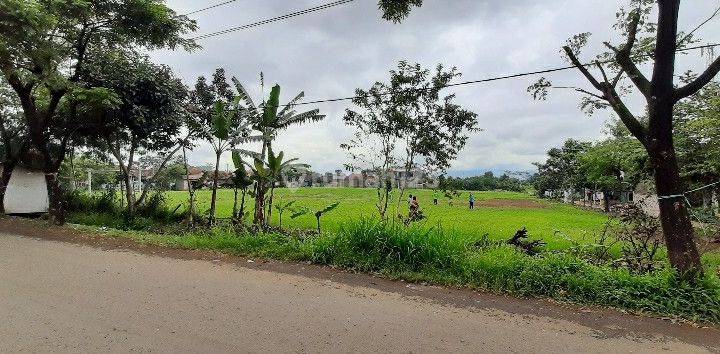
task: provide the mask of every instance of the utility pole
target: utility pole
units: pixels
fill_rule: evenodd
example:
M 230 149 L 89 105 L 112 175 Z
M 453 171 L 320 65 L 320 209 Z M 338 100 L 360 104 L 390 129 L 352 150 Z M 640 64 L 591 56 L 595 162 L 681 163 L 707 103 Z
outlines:
M 87 177 L 88 193 L 91 194 L 92 194 L 92 170 L 90 169 L 88 169 L 87 173 Z

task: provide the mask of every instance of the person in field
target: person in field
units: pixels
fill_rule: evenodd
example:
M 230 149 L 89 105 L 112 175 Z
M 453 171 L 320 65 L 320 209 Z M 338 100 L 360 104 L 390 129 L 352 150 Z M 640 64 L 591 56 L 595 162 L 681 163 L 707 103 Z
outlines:
M 417 214 L 417 213 L 419 209 L 419 203 L 416 196 L 412 196 L 411 198 L 410 207 L 410 213 L 413 214 Z
M 475 198 L 474 194 L 470 193 L 469 200 L 469 207 L 472 211 L 473 208 L 474 210 Z

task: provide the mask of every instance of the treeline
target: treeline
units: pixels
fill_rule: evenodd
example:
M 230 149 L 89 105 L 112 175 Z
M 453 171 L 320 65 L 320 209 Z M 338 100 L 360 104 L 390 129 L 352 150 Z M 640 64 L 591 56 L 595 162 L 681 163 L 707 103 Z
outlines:
M 562 197 L 564 193 L 569 191 L 580 192 L 586 189 L 605 192 L 620 191 L 633 191 L 642 181 L 653 181 L 652 163 L 641 143 L 630 135 L 629 131 L 618 121 L 609 125 L 606 139 L 595 142 L 588 142 L 569 139 L 560 147 L 550 149 L 544 162 L 536 163 L 538 171 L 531 179 L 532 185 L 540 196 Z M 678 103 L 675 109 L 675 122 L 673 138 L 684 192 L 702 188 L 689 194 L 688 198 L 694 206 L 711 207 L 714 197 L 720 204 L 720 185 L 712 185 L 720 181 L 720 98 L 720 82 L 711 82 L 696 95 L 683 102 Z
M 505 174 L 497 177 L 489 171 L 480 176 L 464 177 L 440 177 L 439 186 L 444 189 L 476 191 L 489 191 L 496 190 L 520 192 L 525 191 L 530 184 L 527 180 Z

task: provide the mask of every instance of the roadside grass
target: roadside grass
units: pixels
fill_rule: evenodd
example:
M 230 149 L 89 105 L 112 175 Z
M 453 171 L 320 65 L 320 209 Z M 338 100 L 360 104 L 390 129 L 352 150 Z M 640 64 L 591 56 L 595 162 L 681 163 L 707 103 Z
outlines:
M 573 303 L 607 306 L 643 313 L 698 322 L 720 323 L 720 280 L 711 272 L 694 284 L 679 281 L 667 266 L 648 274 L 634 274 L 626 269 L 602 265 L 593 265 L 568 253 L 560 251 L 548 251 L 536 256 L 529 256 L 506 244 L 487 239 L 482 242 L 470 242 L 459 233 L 445 230 L 441 227 L 405 226 L 365 218 L 344 224 L 339 230 L 311 236 L 291 236 L 275 233 L 254 234 L 239 232 L 229 228 L 161 235 L 142 231 L 102 230 L 108 236 L 130 238 L 137 242 L 184 249 L 212 250 L 240 256 L 264 258 L 296 262 L 311 262 L 322 265 L 329 265 L 349 270 L 377 274 L 394 279 L 464 287 L 525 297 L 545 297 Z M 75 226 L 84 229 L 98 231 L 97 227 Z

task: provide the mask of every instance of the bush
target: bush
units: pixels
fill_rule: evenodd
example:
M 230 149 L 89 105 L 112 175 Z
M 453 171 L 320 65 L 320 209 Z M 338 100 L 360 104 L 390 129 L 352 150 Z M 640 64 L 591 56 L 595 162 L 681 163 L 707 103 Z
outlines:
M 103 192 L 102 194 L 89 194 L 86 192 L 78 190 L 67 192 L 65 196 L 66 209 L 70 212 L 82 212 L 105 213 L 118 214 L 120 209 L 114 192 L 110 191 Z
M 677 280 L 674 272 L 666 265 L 660 269 L 639 274 L 626 268 L 592 264 L 571 253 L 559 251 L 530 256 L 507 244 L 490 242 L 485 237 L 473 242 L 457 237 L 438 228 L 424 229 L 418 226 L 406 228 L 396 224 L 363 220 L 346 225 L 336 234 L 323 236 L 313 241 L 312 260 L 317 263 L 328 264 L 365 271 L 382 272 L 392 275 L 401 272 L 411 272 L 413 280 L 428 280 L 526 296 L 548 297 L 580 303 L 603 305 L 685 318 L 698 321 L 720 322 L 720 283 L 714 275 L 709 275 L 694 284 Z
M 405 270 L 418 271 L 428 268 L 448 269 L 456 267 L 465 252 L 465 246 L 461 238 L 453 233 L 444 233 L 440 227 L 425 229 L 417 225 L 406 227 L 401 224 L 381 222 L 369 219 L 364 219 L 358 222 L 344 225 L 339 232 L 329 236 L 316 244 L 313 260 L 319 263 L 334 264 L 366 271 L 376 271 L 386 268 L 401 268 Z

